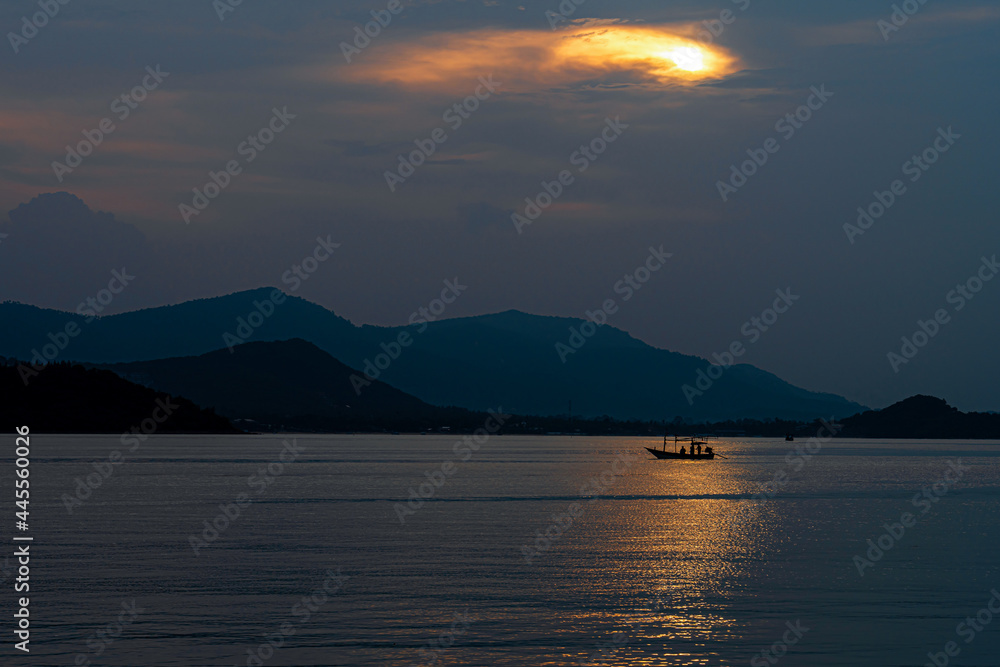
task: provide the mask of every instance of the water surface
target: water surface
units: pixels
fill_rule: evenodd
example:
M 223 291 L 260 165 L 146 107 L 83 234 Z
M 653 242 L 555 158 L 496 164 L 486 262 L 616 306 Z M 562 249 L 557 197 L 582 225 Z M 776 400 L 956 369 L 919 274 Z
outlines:
M 962 649 L 950 665 L 995 666 L 1000 652 L 1000 618 L 967 643 L 955 633 L 958 622 L 982 609 L 1000 583 L 1000 443 L 833 440 L 802 466 L 785 456 L 801 443 L 752 439 L 720 441 L 716 450 L 731 458 L 709 462 L 654 461 L 641 449 L 654 439 L 493 436 L 475 451 L 454 448 L 459 436 L 295 436 L 296 458 L 279 464 L 285 436 L 152 436 L 82 503 L 68 512 L 62 497 L 121 445 L 115 436 L 34 436 L 32 442 L 32 656 L 20 656 L 6 643 L 3 664 L 22 665 L 348 665 L 632 665 L 745 665 L 777 642 L 796 638 L 778 665 L 921 665 L 952 640 Z M 907 511 L 917 522 L 861 576 L 854 560 Z M 190 540 L 243 492 L 251 501 L 196 555 Z M 940 481 L 957 458 L 967 470 L 925 513 L 911 501 L 922 489 Z M 140 611 L 109 645 L 95 637 L 132 599 Z M 399 510 L 411 494 L 431 491 L 428 475 L 444 483 L 402 523 Z M 746 501 L 781 470 L 789 479 L 774 497 L 750 506 Z M 310 610 L 300 602 L 325 584 L 332 593 Z M 529 562 L 524 553 L 547 530 L 551 540 Z M 271 463 L 272 483 L 247 482 Z M 11 498 L 12 463 L 7 462 L 3 496 Z M 249 657 L 270 637 L 282 647 Z

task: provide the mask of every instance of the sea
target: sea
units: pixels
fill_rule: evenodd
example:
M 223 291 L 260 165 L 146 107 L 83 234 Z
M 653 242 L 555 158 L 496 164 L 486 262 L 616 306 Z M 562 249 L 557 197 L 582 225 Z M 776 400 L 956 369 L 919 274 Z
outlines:
M 1 514 L 2 665 L 255 666 L 740 665 L 744 666 L 1000 666 L 1000 442 L 725 438 L 713 441 L 715 461 L 655 460 L 644 448 L 663 446 L 662 438 L 485 435 L 339 435 L 151 436 L 142 441 L 109 436 L 30 435 L 28 516 L 16 517 L 14 434 L 2 462 Z

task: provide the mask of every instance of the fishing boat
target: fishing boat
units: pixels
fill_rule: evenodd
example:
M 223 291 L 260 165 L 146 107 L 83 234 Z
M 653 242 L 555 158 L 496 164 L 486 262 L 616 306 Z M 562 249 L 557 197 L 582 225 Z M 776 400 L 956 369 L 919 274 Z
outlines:
M 716 454 L 708 444 L 708 437 L 686 437 L 674 436 L 673 445 L 673 451 L 667 451 L 668 437 L 670 436 L 665 435 L 663 441 L 663 447 L 659 450 L 647 447 L 646 449 L 658 459 L 706 460 L 714 460 Z M 693 449 L 695 445 L 701 445 L 705 450 L 700 454 L 694 454 Z M 682 448 L 686 450 L 682 453 L 677 451 L 677 444 L 682 444 Z

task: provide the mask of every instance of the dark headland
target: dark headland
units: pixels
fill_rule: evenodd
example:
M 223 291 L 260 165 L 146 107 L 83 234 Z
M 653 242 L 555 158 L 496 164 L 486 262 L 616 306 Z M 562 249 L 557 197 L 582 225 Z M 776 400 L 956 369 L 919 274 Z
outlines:
M 48 365 L 25 384 L 15 365 L 0 365 L 0 394 L 3 398 L 0 414 L 0 430 L 11 432 L 17 427 L 28 424 L 34 433 L 102 433 L 123 434 L 137 428 L 160 433 L 206 433 L 233 434 L 241 432 L 225 418 L 218 415 L 211 409 L 200 408 L 188 400 L 134 384 L 107 370 L 91 369 L 66 363 Z
M 277 343 L 251 343 L 239 346 L 231 355 L 227 349 L 199 356 L 113 365 L 100 368 L 64 363 L 48 365 L 24 380 L 24 363 L 0 357 L 0 386 L 6 399 L 0 409 L 0 428 L 10 429 L 27 422 L 38 433 L 124 433 L 164 413 L 163 405 L 175 406 L 156 428 L 161 433 L 313 432 L 317 433 L 382 432 L 468 433 L 482 426 L 489 413 L 457 407 L 438 407 L 377 380 L 358 393 L 351 389 L 351 377 L 360 373 L 301 339 Z M 535 415 L 516 414 L 505 420 L 502 434 L 558 434 L 620 436 L 649 436 L 697 434 L 756 437 L 810 436 L 818 431 L 822 414 L 811 420 L 766 419 L 754 418 L 718 421 L 616 419 L 609 416 Z M 957 439 L 1000 439 L 1000 413 L 963 413 L 939 398 L 917 395 L 881 410 L 869 410 L 836 420 L 842 427 L 836 436 L 844 438 Z

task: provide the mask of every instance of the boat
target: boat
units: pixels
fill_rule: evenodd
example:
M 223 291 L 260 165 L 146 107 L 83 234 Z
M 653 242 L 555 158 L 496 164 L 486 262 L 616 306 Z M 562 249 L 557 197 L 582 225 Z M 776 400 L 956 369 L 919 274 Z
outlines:
M 673 446 L 673 451 L 667 451 L 668 437 L 670 436 L 665 435 L 663 441 L 663 447 L 659 450 L 650 447 L 644 448 L 658 459 L 706 460 L 714 460 L 716 454 L 708 444 L 708 437 L 686 437 L 674 436 Z M 706 449 L 700 454 L 695 454 L 691 453 L 695 445 L 701 445 Z M 677 446 L 679 443 L 684 445 L 687 450 L 683 453 L 677 452 Z
M 794 435 L 791 433 L 787 433 L 785 439 L 785 441 L 791 442 L 794 441 Z

